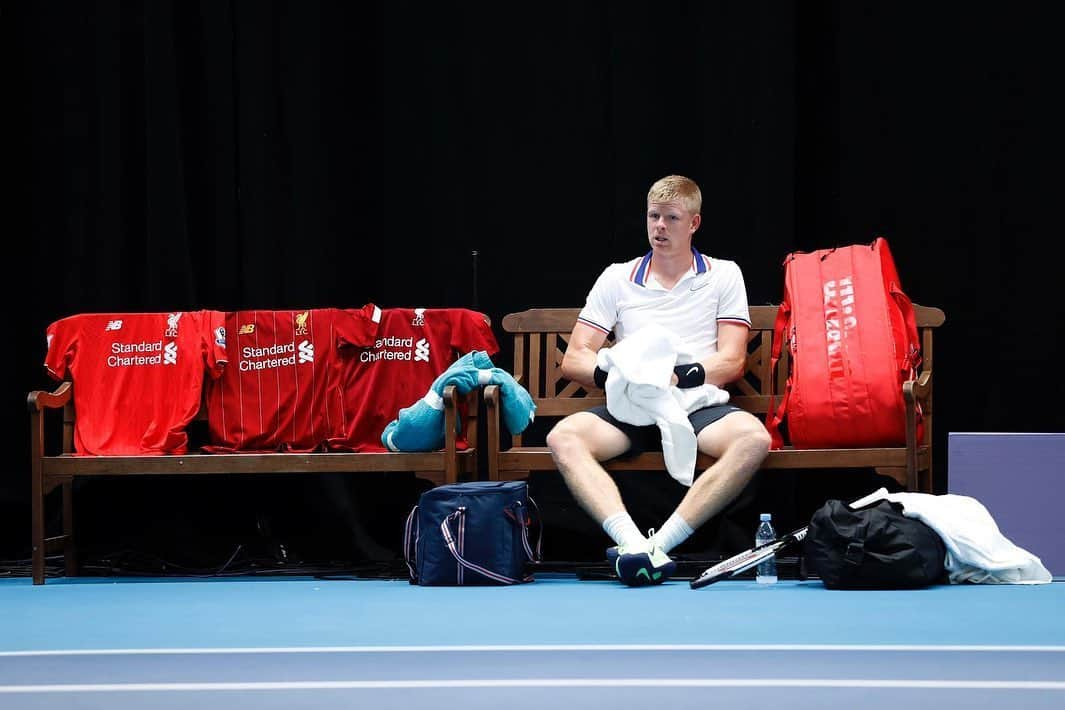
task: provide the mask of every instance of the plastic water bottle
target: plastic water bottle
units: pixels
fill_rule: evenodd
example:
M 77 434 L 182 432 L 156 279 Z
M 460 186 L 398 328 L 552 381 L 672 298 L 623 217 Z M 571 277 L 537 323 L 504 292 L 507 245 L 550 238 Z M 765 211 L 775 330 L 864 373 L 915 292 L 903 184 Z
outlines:
M 777 580 L 777 571 L 775 554 L 759 564 L 756 569 L 756 580 L 758 584 L 775 584 Z M 760 523 L 756 533 L 755 543 L 756 547 L 776 540 L 776 534 L 771 521 L 771 514 L 763 512 L 760 516 Z

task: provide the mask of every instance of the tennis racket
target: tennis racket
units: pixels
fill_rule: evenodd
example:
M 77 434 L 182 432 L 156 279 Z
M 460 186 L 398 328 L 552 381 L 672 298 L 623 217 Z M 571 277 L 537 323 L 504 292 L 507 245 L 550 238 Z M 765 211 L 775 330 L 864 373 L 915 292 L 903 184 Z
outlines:
M 725 560 L 707 569 L 696 578 L 690 581 L 691 589 L 698 589 L 712 584 L 723 579 L 735 576 L 767 559 L 778 552 L 794 544 L 801 542 L 807 534 L 808 525 L 785 535 L 771 542 L 750 549 Z
M 690 582 L 691 589 L 699 589 L 747 570 L 787 547 L 800 542 L 806 537 L 809 526 L 805 526 L 773 541 L 747 550 L 710 567 Z M 876 502 L 886 496 L 887 491 L 881 488 L 849 504 L 852 509 L 858 509 Z

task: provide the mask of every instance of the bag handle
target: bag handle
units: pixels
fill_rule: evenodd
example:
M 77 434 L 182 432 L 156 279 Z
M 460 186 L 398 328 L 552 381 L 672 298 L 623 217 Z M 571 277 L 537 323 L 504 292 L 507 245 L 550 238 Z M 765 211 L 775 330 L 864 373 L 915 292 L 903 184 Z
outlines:
M 418 507 L 416 504 L 409 514 L 405 525 L 404 540 L 404 556 L 405 562 L 409 570 L 411 584 L 417 583 L 416 560 L 416 544 L 418 533 L 418 528 L 417 515 Z
M 792 389 L 792 383 L 789 377 L 779 405 L 774 413 L 772 401 L 767 415 L 767 423 L 766 427 L 771 436 L 771 449 L 776 450 L 782 448 L 784 444 L 783 437 L 780 428 L 786 413 L 788 403 Z
M 791 309 L 789 294 L 785 288 L 785 296 L 780 306 L 774 323 L 771 362 L 769 371 L 770 385 L 770 391 L 773 392 L 772 385 L 775 381 L 776 371 L 781 355 L 785 331 L 790 321 Z M 780 449 L 783 445 L 783 438 L 780 429 L 786 410 L 792 387 L 792 381 L 789 375 L 779 406 L 775 406 L 775 395 L 771 393 L 770 402 L 766 416 L 766 427 L 771 436 L 771 449 Z
M 539 528 L 537 538 L 535 549 L 535 555 L 530 554 L 530 561 L 539 563 L 542 559 L 543 526 L 542 517 L 539 508 L 534 499 L 530 496 L 528 500 L 536 514 L 530 518 L 534 518 Z M 534 550 L 526 550 L 531 554 Z
M 900 368 L 905 377 L 909 380 L 916 379 L 916 371 L 922 360 L 915 314 L 911 300 L 901 289 L 897 283 L 892 282 L 889 287 L 889 291 L 903 317 L 906 329 L 908 350 L 903 355 Z
M 916 379 L 916 371 L 921 362 L 920 343 L 914 310 L 911 300 L 902 290 L 897 268 L 886 239 L 878 235 L 870 246 L 879 256 L 884 283 L 902 317 L 906 331 L 906 352 L 899 354 L 897 364 L 903 376 L 908 380 Z
M 530 508 L 525 508 L 523 515 L 521 501 L 515 501 L 503 511 L 510 521 L 522 528 L 522 539 L 524 550 L 529 561 L 537 563 L 542 560 L 542 551 L 543 529 L 542 519 L 538 506 L 533 498 L 529 496 L 528 500 L 535 514 L 528 512 Z M 534 521 L 538 524 L 539 529 L 534 550 L 530 544 L 527 531 L 528 526 Z M 518 509 L 517 514 L 512 508 Z
M 471 562 L 463 558 L 458 550 L 454 534 L 451 529 L 451 521 L 464 517 L 467 511 L 466 506 L 461 506 L 445 518 L 440 525 L 440 529 L 447 548 L 458 563 L 463 567 L 486 577 L 504 584 L 515 584 L 532 581 L 531 574 L 521 579 L 508 577 Z M 521 528 L 522 543 L 528 557 L 532 559 L 532 552 L 528 539 L 527 526 L 517 522 L 513 517 L 507 516 Z

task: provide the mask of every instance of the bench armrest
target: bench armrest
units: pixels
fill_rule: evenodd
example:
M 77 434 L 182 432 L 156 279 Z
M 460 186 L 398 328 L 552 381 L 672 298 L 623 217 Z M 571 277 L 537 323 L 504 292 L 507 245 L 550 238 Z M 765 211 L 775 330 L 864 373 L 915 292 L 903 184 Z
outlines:
M 930 370 L 922 372 L 918 379 L 909 381 L 903 383 L 903 388 L 904 396 L 908 402 L 920 401 L 923 405 L 927 403 L 931 392 L 931 385 L 932 373 Z
M 64 381 L 52 392 L 38 390 L 29 392 L 27 399 L 27 404 L 30 415 L 31 433 L 31 454 L 34 465 L 39 465 L 40 458 L 46 454 L 45 421 L 48 410 L 62 410 L 72 403 L 72 385 L 71 381 Z M 62 444 L 67 452 L 72 451 L 73 423 L 64 421 Z
M 470 472 L 460 467 L 457 448 L 457 434 L 459 422 L 459 405 L 465 402 L 465 418 L 461 423 L 461 429 L 470 450 L 476 450 L 478 445 L 478 420 L 481 391 L 479 387 L 472 388 L 466 395 L 462 395 L 454 385 L 446 385 L 442 395 L 444 414 L 446 465 L 446 483 L 456 483 L 460 473 Z M 476 475 L 476 469 L 472 472 Z
M 917 447 L 922 444 L 929 444 L 929 433 L 927 426 L 924 432 L 925 441 L 918 442 L 917 411 L 930 414 L 931 370 L 926 370 L 915 380 L 903 382 L 903 393 L 905 404 L 905 428 L 907 456 L 907 489 L 913 491 L 920 490 L 919 486 L 917 466 Z
M 30 412 L 37 412 L 47 409 L 54 409 L 63 407 L 72 399 L 71 384 L 69 381 L 60 384 L 55 391 L 49 392 L 38 390 L 30 392 L 27 398 L 27 404 Z
M 498 480 L 498 455 L 501 449 L 500 432 L 500 387 L 494 384 L 485 386 L 483 393 L 485 403 L 487 420 L 486 424 L 487 442 L 488 474 L 489 480 Z
M 456 450 L 456 423 L 457 411 L 456 406 L 457 402 L 456 393 L 456 389 L 454 385 L 449 385 L 444 388 L 443 397 L 442 396 L 445 415 L 445 449 L 451 458 Z

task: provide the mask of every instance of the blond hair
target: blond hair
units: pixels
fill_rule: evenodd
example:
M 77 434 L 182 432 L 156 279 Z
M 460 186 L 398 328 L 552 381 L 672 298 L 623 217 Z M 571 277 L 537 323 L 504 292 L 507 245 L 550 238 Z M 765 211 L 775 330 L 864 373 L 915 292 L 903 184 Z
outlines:
M 657 180 L 651 187 L 647 196 L 647 202 L 680 202 L 686 210 L 694 214 L 700 214 L 702 201 L 701 192 L 697 184 L 689 178 L 678 175 L 670 175 Z

